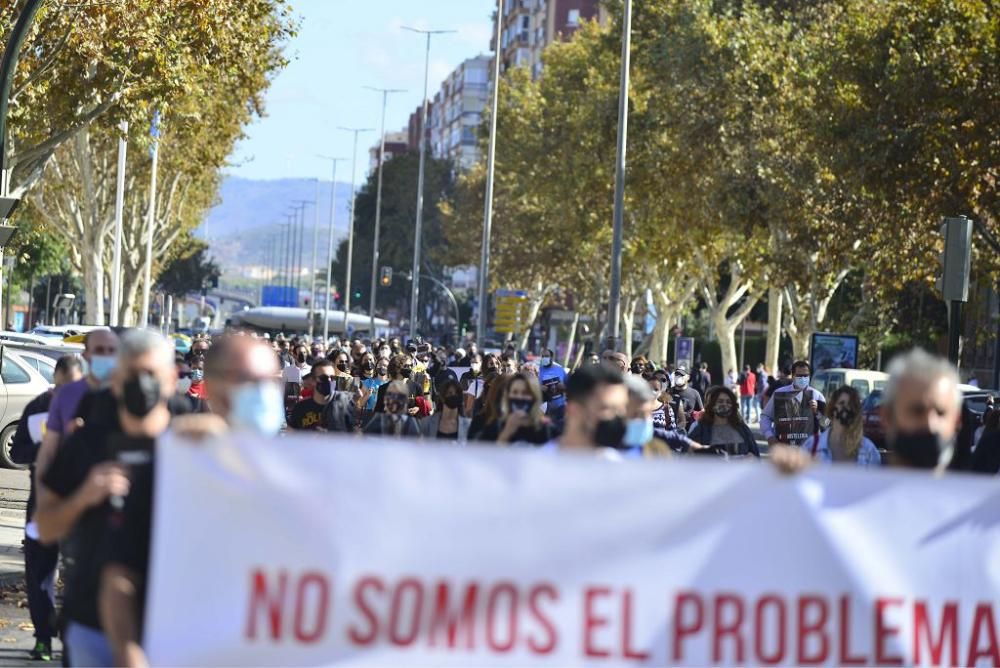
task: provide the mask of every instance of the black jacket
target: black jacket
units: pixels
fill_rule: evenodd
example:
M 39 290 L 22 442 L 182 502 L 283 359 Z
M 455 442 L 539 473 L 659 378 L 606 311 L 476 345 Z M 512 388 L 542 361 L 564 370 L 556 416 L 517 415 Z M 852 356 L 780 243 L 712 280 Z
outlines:
M 751 454 L 760 458 L 760 453 L 752 432 L 745 423 L 741 423 L 736 429 L 743 440 L 740 454 Z M 699 421 L 693 427 L 689 435 L 692 440 L 703 445 L 710 445 L 712 437 L 712 426 L 710 423 Z

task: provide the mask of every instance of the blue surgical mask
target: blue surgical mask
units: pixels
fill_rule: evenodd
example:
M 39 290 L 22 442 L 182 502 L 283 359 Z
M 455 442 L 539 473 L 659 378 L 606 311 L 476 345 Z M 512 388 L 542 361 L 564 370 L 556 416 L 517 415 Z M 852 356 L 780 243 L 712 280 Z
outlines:
M 627 422 L 625 435 L 622 442 L 624 446 L 630 448 L 641 447 L 647 444 L 653 438 L 654 432 L 653 418 L 639 418 L 629 419 Z
M 546 357 L 541 357 L 541 364 L 543 367 L 547 367 L 551 365 L 552 363 L 552 358 L 548 356 L 544 356 Z
M 89 362 L 89 373 L 100 382 L 104 383 L 108 381 L 116 366 L 117 360 L 117 356 L 93 355 Z
M 229 421 L 233 428 L 254 432 L 261 435 L 272 436 L 279 432 L 284 422 L 284 408 L 281 388 L 277 384 L 270 382 L 251 382 L 239 385 L 232 392 L 230 398 L 231 407 Z
M 800 390 L 804 390 L 809 386 L 810 380 L 809 376 L 800 377 L 802 376 L 796 376 L 793 380 L 793 385 L 796 389 Z
M 194 384 L 202 381 L 204 377 L 204 371 L 200 369 L 196 369 L 191 371 L 191 380 Z

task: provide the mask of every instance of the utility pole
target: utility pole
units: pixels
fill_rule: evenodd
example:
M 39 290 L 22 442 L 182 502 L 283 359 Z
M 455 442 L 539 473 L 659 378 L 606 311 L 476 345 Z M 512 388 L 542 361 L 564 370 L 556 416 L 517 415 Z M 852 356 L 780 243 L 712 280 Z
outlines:
M 621 317 L 621 283 L 623 231 L 625 175 L 628 125 L 628 108 L 631 35 L 631 0 L 624 0 L 622 27 L 622 49 L 620 82 L 618 131 L 617 144 L 613 225 L 613 240 L 611 262 L 610 292 L 608 308 L 608 321 L 609 333 L 608 348 L 620 351 L 622 343 L 620 335 Z
M 332 284 L 332 264 L 334 257 L 334 241 L 336 206 L 336 184 L 337 164 L 347 158 L 337 158 L 326 156 L 318 156 L 323 159 L 328 160 L 332 163 L 329 230 L 325 296 L 324 309 L 323 336 L 324 343 L 329 340 L 329 315 Z M 345 314 L 345 334 L 346 332 L 346 312 Z
M 316 289 L 317 258 L 319 239 L 319 203 L 320 181 L 317 177 L 314 200 L 314 230 L 311 269 L 309 279 L 310 307 L 308 312 L 309 324 L 308 329 L 310 341 L 314 338 L 315 331 L 314 318 L 314 314 L 316 311 Z
M 352 128 L 340 127 L 341 130 L 353 133 L 353 149 L 351 183 L 351 199 L 349 219 L 348 244 L 346 262 L 346 273 L 343 292 L 343 310 L 344 314 L 343 333 L 347 336 L 351 300 L 353 248 L 355 217 L 356 191 L 356 174 L 358 142 L 358 135 L 362 132 L 374 131 L 369 128 Z
M 305 231 L 304 227 L 305 221 L 305 213 L 306 207 L 311 203 L 307 200 L 295 200 L 298 231 L 297 232 L 297 244 L 294 250 L 295 274 L 295 284 L 296 292 L 300 292 L 302 283 L 302 269 L 304 268 L 303 253 L 303 242 Z M 298 307 L 299 298 L 297 295 L 295 307 Z
M 504 0 L 497 0 L 495 42 L 495 54 L 493 66 L 493 82 L 488 151 L 484 219 L 479 272 L 477 334 L 477 341 L 480 347 L 484 345 L 486 328 L 489 280 L 490 247 L 492 220 L 497 122 L 502 32 L 504 12 Z
M 376 293 L 378 282 L 378 268 L 379 256 L 381 207 L 383 176 L 385 140 L 385 122 L 388 94 L 406 92 L 401 89 L 383 89 L 365 86 L 370 90 L 381 92 L 383 97 L 380 133 L 380 145 L 378 159 L 377 193 L 376 198 L 376 214 L 373 243 L 373 255 L 371 275 L 371 286 L 369 314 L 370 326 L 369 336 L 374 340 L 375 334 L 375 321 Z
M 424 91 L 422 101 L 422 109 L 419 148 L 418 186 L 414 235 L 414 250 L 411 286 L 410 317 L 410 340 L 417 336 L 419 307 L 419 285 L 422 245 L 422 233 L 426 143 L 428 116 L 428 102 L 429 64 L 431 41 L 433 35 L 447 34 L 457 32 L 452 30 L 422 30 L 404 26 L 403 29 L 426 36 Z

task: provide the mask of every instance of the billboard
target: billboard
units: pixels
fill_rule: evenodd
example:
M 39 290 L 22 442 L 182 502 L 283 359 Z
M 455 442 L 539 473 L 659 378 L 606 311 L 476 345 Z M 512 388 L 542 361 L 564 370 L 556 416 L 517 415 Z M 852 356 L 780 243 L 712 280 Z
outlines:
M 854 335 L 849 335 L 825 333 L 814 333 L 811 338 L 810 359 L 814 372 L 832 368 L 839 368 L 856 369 L 858 365 L 858 337 Z

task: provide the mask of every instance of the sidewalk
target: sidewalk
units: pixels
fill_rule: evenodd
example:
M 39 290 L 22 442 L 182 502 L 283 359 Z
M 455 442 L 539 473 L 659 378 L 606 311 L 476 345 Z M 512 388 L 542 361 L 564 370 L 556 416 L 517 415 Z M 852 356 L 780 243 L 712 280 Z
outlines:
M 24 511 L 6 508 L 0 508 L 0 585 L 7 584 L 14 580 L 23 579 L 24 569 L 22 546 L 22 542 L 24 535 Z

